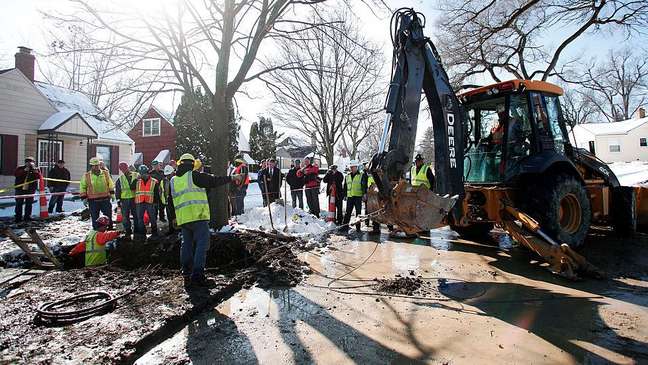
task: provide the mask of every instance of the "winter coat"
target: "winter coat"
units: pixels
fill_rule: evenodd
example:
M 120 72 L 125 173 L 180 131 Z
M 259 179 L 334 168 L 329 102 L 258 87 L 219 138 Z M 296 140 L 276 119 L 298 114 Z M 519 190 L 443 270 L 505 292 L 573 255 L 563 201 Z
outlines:
M 25 186 L 20 186 L 16 187 L 16 193 L 20 194 L 19 190 L 30 192 L 32 193 L 36 191 L 38 186 L 38 181 L 41 176 L 40 171 L 32 165 L 25 165 L 17 167 L 14 174 L 15 178 L 15 185 L 22 184 L 29 181 L 36 180 Z
M 318 176 L 319 172 L 319 166 L 316 164 L 312 164 L 305 167 L 300 170 L 303 175 L 304 175 L 305 179 L 305 188 L 319 188 L 320 184 L 320 180 Z
M 50 178 L 64 180 L 70 180 L 70 173 L 68 169 L 64 167 L 65 168 L 60 168 L 59 166 L 55 166 L 49 171 L 48 176 Z M 69 182 L 48 181 L 47 184 L 50 188 L 60 189 L 61 190 L 65 190 L 69 186 Z
M 266 189 L 268 193 L 279 193 L 283 179 L 283 175 L 278 167 L 274 167 L 271 172 L 269 168 L 265 169 L 265 173 L 263 174 L 265 185 L 266 183 Z
M 338 171 L 333 172 L 332 170 L 329 170 L 323 179 L 323 182 L 327 183 L 327 196 L 331 196 L 331 189 L 334 184 L 336 189 L 337 197 L 343 197 L 345 194 L 345 190 L 343 189 L 344 177 L 342 173 Z
M 286 177 L 286 181 L 289 185 L 292 190 L 304 188 L 305 180 L 303 174 L 299 174 L 299 169 L 295 167 L 294 167 L 289 170 L 289 171 Z

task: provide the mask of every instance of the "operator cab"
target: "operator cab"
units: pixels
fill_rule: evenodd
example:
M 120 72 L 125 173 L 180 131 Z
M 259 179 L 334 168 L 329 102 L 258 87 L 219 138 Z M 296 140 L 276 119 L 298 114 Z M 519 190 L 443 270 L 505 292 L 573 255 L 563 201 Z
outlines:
M 522 80 L 512 80 L 467 91 L 457 95 L 463 104 L 466 115 L 464 130 L 466 134 L 466 151 L 464 159 L 464 175 L 467 183 L 488 184 L 505 183 L 519 175 L 521 166 L 526 157 L 544 152 L 564 154 L 566 146 L 569 142 L 561 115 L 558 98 L 562 93 L 562 88 L 542 81 Z

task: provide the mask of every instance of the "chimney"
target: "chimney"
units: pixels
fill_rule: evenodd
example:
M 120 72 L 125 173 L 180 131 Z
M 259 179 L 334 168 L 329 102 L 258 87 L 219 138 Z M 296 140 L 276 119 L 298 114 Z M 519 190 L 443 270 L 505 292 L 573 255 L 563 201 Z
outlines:
M 639 107 L 635 113 L 635 119 L 639 119 L 647 117 L 646 116 L 646 109 L 643 107 Z
M 15 54 L 15 67 L 21 71 L 30 81 L 34 82 L 35 56 L 31 54 L 32 50 L 31 48 L 21 46 L 17 48 L 20 50 Z

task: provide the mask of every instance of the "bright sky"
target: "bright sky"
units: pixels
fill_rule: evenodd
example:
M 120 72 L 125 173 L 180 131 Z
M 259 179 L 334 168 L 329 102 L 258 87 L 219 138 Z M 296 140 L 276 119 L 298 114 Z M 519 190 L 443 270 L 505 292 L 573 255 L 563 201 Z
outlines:
M 38 64 L 38 55 L 47 51 L 46 29 L 50 23 L 43 20 L 41 12 L 47 13 L 53 11 L 65 11 L 71 9 L 71 3 L 67 0 L 22 0 L 18 1 L 0 0 L 3 4 L 0 14 L 0 69 L 13 67 L 13 56 L 18 46 L 27 46 L 35 50 Z M 361 5 L 358 0 L 354 10 L 361 20 L 361 25 L 366 31 L 366 35 L 376 42 L 382 45 L 385 52 L 386 60 L 390 60 L 391 46 L 389 39 L 389 26 L 390 14 L 383 12 L 377 16 L 366 6 Z M 263 86 L 259 84 L 252 84 L 246 89 L 254 99 L 241 95 L 237 96 L 240 112 L 243 117 L 242 129 L 248 134 L 250 125 L 258 116 L 268 111 L 272 102 Z M 619 36 L 610 35 L 587 38 L 579 41 L 575 46 L 569 49 L 569 54 L 574 55 L 584 53 L 586 58 L 605 55 L 609 48 L 623 41 Z M 434 37 L 433 19 L 438 13 L 434 9 L 435 2 L 416 0 L 393 0 L 388 2 L 393 9 L 403 6 L 414 7 L 428 16 L 427 35 Z M 120 6 L 136 6 L 141 9 L 155 6 L 161 2 L 170 3 L 178 0 L 118 0 Z M 156 99 L 155 104 L 168 110 L 176 109 L 172 102 L 179 103 L 179 95 L 166 94 Z M 558 44 L 562 38 L 563 34 L 556 34 L 554 39 L 547 39 L 548 44 Z M 427 125 L 424 123 L 419 128 L 420 135 Z M 384 71 L 388 72 L 389 67 L 387 64 Z M 39 78 L 38 70 L 35 78 Z M 115 0 L 107 4 L 114 4 Z

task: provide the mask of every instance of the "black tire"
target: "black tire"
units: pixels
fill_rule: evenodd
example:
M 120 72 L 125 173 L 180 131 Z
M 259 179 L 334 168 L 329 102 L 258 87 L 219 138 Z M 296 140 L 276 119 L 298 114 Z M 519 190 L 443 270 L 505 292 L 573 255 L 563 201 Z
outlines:
M 635 189 L 633 187 L 621 186 L 613 189 L 612 194 L 612 205 L 611 210 L 612 224 L 615 231 L 618 235 L 627 237 L 635 234 L 637 230 L 637 218 L 636 195 Z
M 539 222 L 541 230 L 560 243 L 565 243 L 574 248 L 583 244 L 591 224 L 591 205 L 585 188 L 575 177 L 568 175 L 561 174 L 545 177 L 540 183 L 533 184 L 531 190 L 521 199 L 528 199 L 528 203 L 524 204 L 528 213 Z
M 483 223 L 476 223 L 466 226 L 459 226 L 451 225 L 451 229 L 458 233 L 461 238 L 478 242 L 483 242 L 487 241 L 492 240 L 489 234 L 490 231 L 494 228 L 494 224 L 489 222 Z

